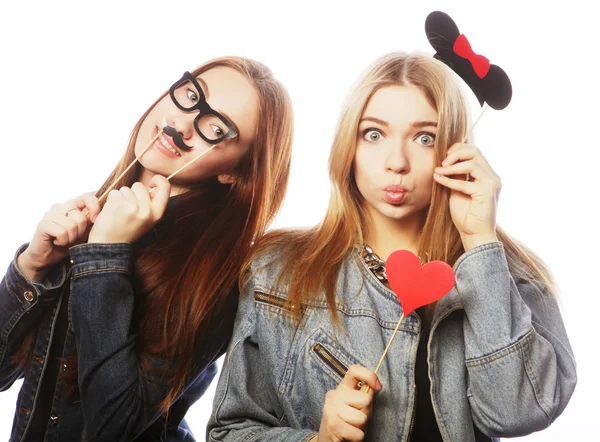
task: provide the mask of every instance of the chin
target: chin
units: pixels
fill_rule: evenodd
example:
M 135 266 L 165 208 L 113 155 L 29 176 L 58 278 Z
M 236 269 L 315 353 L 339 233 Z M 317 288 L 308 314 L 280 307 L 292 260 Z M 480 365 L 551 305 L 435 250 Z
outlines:
M 148 172 L 165 176 L 169 176 L 175 169 L 170 170 L 163 164 L 157 161 L 146 161 L 140 160 L 139 163 L 142 168 Z
M 380 208 L 379 212 L 387 218 L 399 221 L 409 219 L 414 217 L 418 215 L 421 211 L 416 209 L 412 206 L 406 205 L 408 204 L 392 205 L 384 202 L 385 206 Z

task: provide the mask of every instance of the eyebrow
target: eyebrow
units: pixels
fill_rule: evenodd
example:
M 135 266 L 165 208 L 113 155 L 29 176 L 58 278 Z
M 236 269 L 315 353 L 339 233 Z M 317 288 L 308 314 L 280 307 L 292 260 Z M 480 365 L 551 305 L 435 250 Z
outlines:
M 201 85 L 202 88 L 206 99 L 207 98 L 208 98 L 210 94 L 208 87 L 206 83 L 202 78 L 198 77 L 196 77 L 196 78 Z
M 196 77 L 200 84 L 203 90 L 205 97 L 205 99 L 208 99 L 210 95 L 210 92 L 207 84 L 202 78 L 198 77 Z M 226 113 L 222 111 L 218 111 L 221 115 L 227 119 L 229 123 L 231 123 L 237 134 L 237 135 L 238 140 L 240 136 L 240 132 L 237 126 L 233 120 Z
M 360 123 L 367 121 L 370 121 L 385 127 L 388 127 L 389 125 L 390 124 L 386 121 L 373 117 L 365 117 L 361 119 Z
M 437 122 L 427 121 L 416 121 L 411 124 L 411 127 L 415 128 L 432 127 L 437 127 Z M 366 121 L 370 121 L 385 127 L 389 127 L 391 125 L 387 121 L 383 120 L 373 117 L 365 117 L 361 119 L 359 124 Z
M 419 121 L 411 123 L 413 124 L 410 125 L 415 128 L 432 127 L 438 128 L 437 127 L 437 122 L 425 121 Z

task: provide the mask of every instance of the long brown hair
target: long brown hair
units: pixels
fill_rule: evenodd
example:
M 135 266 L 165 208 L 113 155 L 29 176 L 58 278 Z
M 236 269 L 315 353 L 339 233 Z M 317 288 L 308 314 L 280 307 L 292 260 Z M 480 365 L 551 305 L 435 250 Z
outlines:
M 196 76 L 215 67 L 228 67 L 242 73 L 254 87 L 259 99 L 258 122 L 252 143 L 235 170 L 236 182 L 231 185 L 220 184 L 216 178 L 197 183 L 179 197 L 173 213 L 169 215 L 168 233 L 135 253 L 132 281 L 136 298 L 136 350 L 141 368 L 161 374 L 169 386 L 169 392 L 160 405 L 160 410 L 166 412 L 183 387 L 193 358 L 196 343 L 206 333 L 209 322 L 224 306 L 225 295 L 235 288 L 241 268 L 255 239 L 263 234 L 281 207 L 288 183 L 293 133 L 293 116 L 290 98 L 282 85 L 267 67 L 256 61 L 239 57 L 225 57 L 209 61 L 191 73 Z M 118 164 L 96 194 L 101 195 L 135 158 L 134 146 L 142 123 L 154 106 L 164 97 L 166 92 L 144 113 L 132 131 L 127 150 Z M 115 187 L 130 186 L 138 179 L 141 169 L 139 164 L 122 177 Z M 158 355 L 169 364 L 166 368 L 152 366 L 149 356 Z M 77 369 L 75 364 L 68 364 L 70 371 L 64 375 L 70 383 L 76 382 Z
M 356 150 L 358 127 L 362 113 L 372 95 L 381 88 L 392 85 L 413 85 L 419 88 L 438 114 L 435 161 L 440 166 L 449 146 L 464 139 L 469 123 L 466 103 L 456 77 L 448 67 L 431 57 L 417 54 L 391 53 L 380 58 L 363 74 L 348 96 L 339 121 L 329 159 L 329 173 L 332 186 L 329 204 L 324 220 L 314 228 L 307 230 L 286 230 L 271 232 L 264 237 L 254 252 L 255 256 L 282 247 L 286 252 L 278 284 L 288 283 L 288 307 L 299 318 L 302 303 L 312 296 L 324 291 L 333 320 L 337 322 L 335 286 L 341 264 L 364 240 L 367 215 L 364 200 L 357 187 L 353 173 L 353 163 Z M 425 214 L 418 254 L 432 260 L 442 260 L 453 266 L 464 251 L 459 234 L 452 221 L 449 208 L 449 190 L 434 182 L 430 206 Z M 522 245 L 508 236 L 501 228 L 497 227 L 497 236 L 504 245 L 512 275 L 532 281 L 540 290 L 552 290 L 551 275 L 542 261 Z

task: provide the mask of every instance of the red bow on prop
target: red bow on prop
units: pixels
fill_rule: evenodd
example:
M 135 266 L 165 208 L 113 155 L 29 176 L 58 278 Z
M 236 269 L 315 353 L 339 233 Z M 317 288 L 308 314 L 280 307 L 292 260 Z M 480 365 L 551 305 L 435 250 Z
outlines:
M 453 48 L 454 52 L 461 57 L 470 61 L 475 72 L 479 78 L 484 78 L 487 74 L 490 68 L 490 61 L 484 56 L 474 53 L 469 42 L 464 34 L 460 34 L 455 41 Z

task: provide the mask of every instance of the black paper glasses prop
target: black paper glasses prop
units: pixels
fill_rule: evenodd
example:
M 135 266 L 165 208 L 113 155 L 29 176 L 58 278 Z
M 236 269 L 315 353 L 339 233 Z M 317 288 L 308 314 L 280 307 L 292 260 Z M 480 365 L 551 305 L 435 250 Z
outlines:
M 228 138 L 232 138 L 238 135 L 232 123 L 226 118 L 210 107 L 206 100 L 204 92 L 197 80 L 191 73 L 185 72 L 180 80 L 171 86 L 169 93 L 174 104 L 181 110 L 185 112 L 199 112 L 194 121 L 194 128 L 204 141 L 210 144 L 217 144 Z M 180 137 L 182 147 L 176 143 L 182 150 L 188 150 L 191 148 L 184 144 Z M 170 132 L 174 128 L 166 127 L 165 132 L 177 140 Z
M 197 80 L 191 73 L 186 71 L 181 79 L 172 85 L 169 90 L 169 94 L 174 104 L 181 110 L 185 112 L 199 112 L 194 121 L 194 128 L 203 140 L 212 145 L 209 149 L 202 153 L 167 177 L 168 180 L 205 155 L 225 139 L 236 137 L 238 134 L 233 124 L 226 118 L 210 107 L 206 100 L 204 92 Z M 180 134 L 172 126 L 164 125 L 140 154 L 132 162 L 113 182 L 99 198 L 100 202 L 104 200 L 110 191 L 123 176 L 156 141 L 163 132 L 172 137 L 176 146 L 183 150 L 188 151 L 193 147 L 185 144 Z

